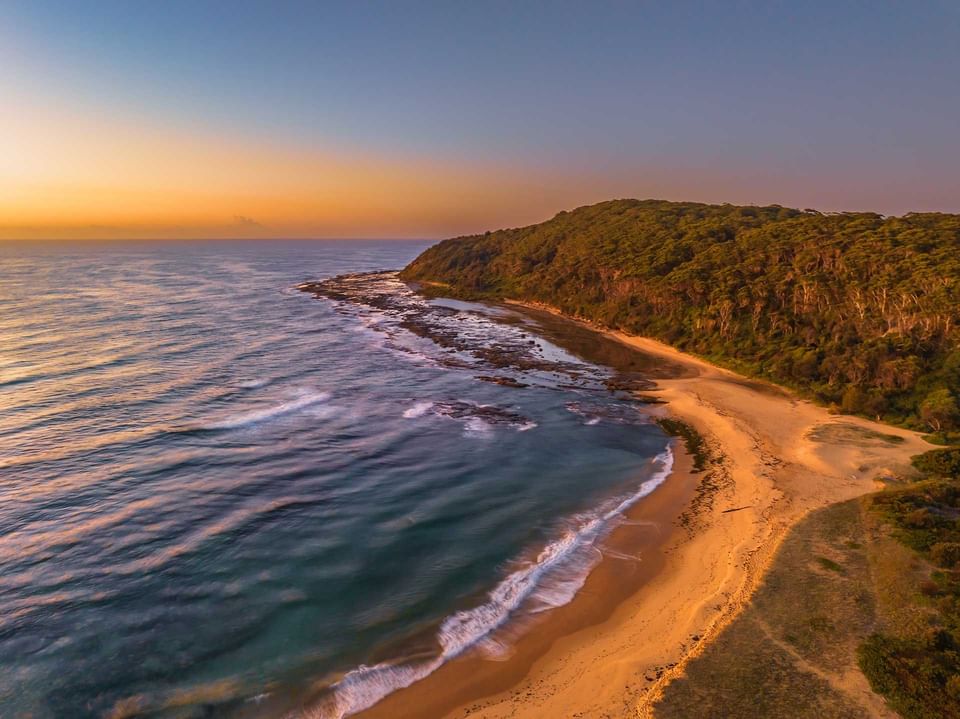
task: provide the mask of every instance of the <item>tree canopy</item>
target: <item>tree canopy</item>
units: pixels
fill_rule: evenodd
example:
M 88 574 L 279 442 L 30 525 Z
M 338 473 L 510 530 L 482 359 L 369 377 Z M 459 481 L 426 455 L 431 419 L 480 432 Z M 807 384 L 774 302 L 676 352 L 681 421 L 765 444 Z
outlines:
M 451 239 L 429 248 L 402 272 L 404 280 L 443 283 L 442 293 L 478 299 L 512 298 L 549 304 L 569 314 L 632 333 L 651 336 L 745 372 L 783 383 L 843 409 L 935 431 L 948 431 L 960 424 L 957 403 L 960 385 L 960 215 L 921 212 L 890 218 L 872 213 L 823 213 L 782 208 L 629 200 L 615 200 L 564 212 L 541 224 Z

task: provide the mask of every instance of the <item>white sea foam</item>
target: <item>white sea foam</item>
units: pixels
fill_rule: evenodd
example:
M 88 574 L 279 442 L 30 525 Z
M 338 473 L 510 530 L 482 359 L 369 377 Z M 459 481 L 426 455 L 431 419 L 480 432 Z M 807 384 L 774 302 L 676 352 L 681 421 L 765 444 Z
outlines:
M 626 561 L 638 561 L 639 557 L 636 555 L 620 552 L 606 547 L 603 551 L 604 556 L 619 559 Z
M 502 322 L 502 317 L 513 313 L 464 302 L 449 303 L 421 298 L 393 273 L 383 272 L 378 276 L 364 275 L 329 278 L 336 292 L 328 296 L 337 298 L 336 311 L 358 321 L 353 331 L 380 335 L 383 341 L 374 346 L 405 357 L 407 361 L 450 369 L 467 369 L 483 367 L 488 363 L 476 350 L 494 344 L 501 344 L 521 350 L 525 355 L 557 365 L 558 378 L 572 371 L 579 376 L 585 373 L 596 378 L 606 374 L 605 370 L 586 363 L 542 338 L 534 338 L 527 327 Z M 453 353 L 457 363 L 450 363 L 450 353 L 436 344 L 424 345 L 420 332 L 412 332 L 404 323 L 410 319 L 436 333 L 455 337 L 462 350 Z M 380 309 L 377 299 L 385 300 L 390 309 Z
M 342 412 L 344 407 L 327 404 L 319 403 L 305 409 L 304 413 L 308 416 L 315 419 L 326 420 Z
M 668 448 L 653 460 L 660 467 L 634 493 L 609 503 L 595 512 L 575 517 L 570 530 L 544 547 L 534 561 L 527 563 L 504 578 L 490 593 L 486 602 L 471 609 L 457 612 L 446 619 L 439 628 L 437 638 L 442 651 L 436 658 L 419 662 L 397 663 L 386 662 L 372 666 L 362 665 L 349 672 L 333 687 L 329 701 L 306 712 L 289 716 L 316 719 L 342 719 L 372 706 L 388 695 L 428 676 L 445 663 L 469 648 L 490 641 L 493 632 L 503 626 L 521 606 L 533 599 L 537 605 L 531 611 L 541 611 L 568 603 L 582 586 L 601 555 L 595 544 L 622 518 L 628 508 L 649 494 L 669 476 L 675 459 Z
M 422 401 L 416 403 L 411 407 L 404 411 L 402 416 L 408 419 L 417 418 L 422 416 L 428 412 L 435 404 L 431 401 Z
M 475 648 L 482 654 L 483 658 L 489 661 L 506 661 L 514 655 L 514 647 L 510 642 L 501 640 L 492 636 L 488 636 L 476 643 Z
M 453 400 L 441 402 L 425 401 L 416 402 L 402 413 L 402 418 L 415 419 L 430 413 L 442 418 L 453 420 L 462 424 L 464 436 L 483 437 L 489 436 L 497 425 L 509 425 L 519 432 L 529 431 L 539 426 L 535 421 L 525 420 L 520 416 L 501 410 L 490 404 L 481 404 L 468 400 Z M 487 416 L 470 416 L 474 409 L 478 412 L 489 411 Z
M 239 387 L 246 389 L 252 389 L 261 387 L 266 384 L 268 380 L 264 379 L 253 379 L 249 380 L 244 380 L 239 383 Z
M 329 393 L 309 391 L 301 394 L 295 398 L 269 407 L 235 415 L 203 425 L 204 429 L 236 429 L 264 422 L 288 414 L 299 411 L 325 401 L 330 397 Z
M 530 608 L 530 613 L 538 613 L 562 606 L 572 601 L 576 594 L 583 586 L 592 569 L 600 562 L 603 554 L 595 547 L 591 545 L 583 548 L 587 551 L 578 552 L 582 556 L 572 557 L 563 567 L 559 568 L 533 592 L 532 599 L 536 600 L 536 604 Z
M 480 418 L 474 417 L 469 417 L 464 422 L 464 433 L 468 435 L 483 435 L 490 432 L 492 428 L 489 423 Z

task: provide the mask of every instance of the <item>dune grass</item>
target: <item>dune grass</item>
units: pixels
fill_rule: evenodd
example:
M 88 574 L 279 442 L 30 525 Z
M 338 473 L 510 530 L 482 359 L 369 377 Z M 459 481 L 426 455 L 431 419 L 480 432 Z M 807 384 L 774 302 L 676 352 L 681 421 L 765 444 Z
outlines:
M 748 607 L 701 656 L 691 662 L 684 677 L 668 685 L 654 715 L 670 719 L 690 716 L 694 706 L 699 717 L 789 717 L 848 718 L 873 716 L 870 707 L 862 704 L 843 677 L 856 669 L 856 648 L 875 628 L 876 614 L 869 561 L 863 542 L 864 530 L 860 504 L 856 500 L 824 509 L 803 520 L 786 538 L 769 573 Z
M 800 522 L 785 539 L 763 583 L 746 610 L 687 669 L 685 676 L 669 685 L 655 708 L 655 716 L 668 719 L 690 716 L 692 706 L 700 716 L 844 718 L 900 715 L 907 719 L 960 718 L 960 482 L 955 475 L 960 449 L 928 451 L 913 462 L 927 476 L 924 480 L 819 510 Z

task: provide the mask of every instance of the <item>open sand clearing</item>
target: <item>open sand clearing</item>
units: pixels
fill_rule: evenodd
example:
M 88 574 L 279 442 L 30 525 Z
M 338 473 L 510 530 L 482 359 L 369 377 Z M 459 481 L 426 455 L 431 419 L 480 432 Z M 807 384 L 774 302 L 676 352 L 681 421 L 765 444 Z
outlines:
M 553 612 L 519 638 L 513 656 L 495 663 L 472 652 L 446 665 L 426 679 L 385 699 L 362 717 L 446 717 L 524 718 L 649 716 L 661 689 L 728 624 L 749 599 L 787 530 L 809 511 L 876 490 L 884 476 L 909 471 L 909 457 L 931 448 L 919 434 L 857 418 L 837 415 L 774 386 L 744 378 L 689 356 L 659 342 L 613 332 L 608 335 L 647 354 L 685 366 L 688 377 L 658 381 L 655 394 L 667 403 L 663 411 L 692 425 L 705 438 L 717 464 L 709 475 L 690 475 L 689 462 L 634 510 L 662 527 L 657 541 L 634 544 L 644 557 L 637 570 L 612 557 L 604 560 L 572 603 Z M 717 488 L 707 495 L 692 491 L 696 477 L 711 476 Z M 685 506 L 694 520 L 678 527 Z

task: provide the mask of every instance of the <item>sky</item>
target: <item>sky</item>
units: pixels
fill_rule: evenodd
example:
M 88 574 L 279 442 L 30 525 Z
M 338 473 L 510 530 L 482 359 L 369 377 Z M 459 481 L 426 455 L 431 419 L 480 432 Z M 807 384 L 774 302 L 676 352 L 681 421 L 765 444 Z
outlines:
M 896 2 L 603 2 L 363 2 L 192 2 L 5 0 L 0 5 L 0 238 L 405 237 L 436 238 L 533 223 L 578 206 L 617 197 L 781 205 L 826 211 L 960 211 L 960 1 Z

